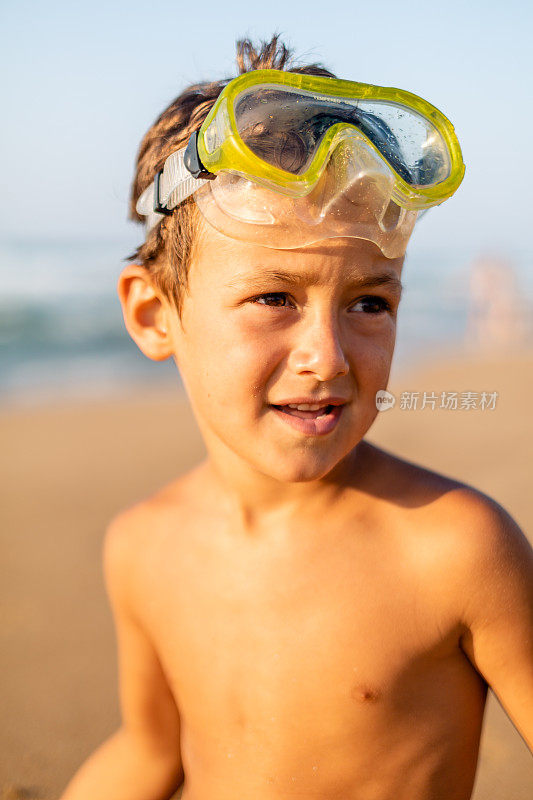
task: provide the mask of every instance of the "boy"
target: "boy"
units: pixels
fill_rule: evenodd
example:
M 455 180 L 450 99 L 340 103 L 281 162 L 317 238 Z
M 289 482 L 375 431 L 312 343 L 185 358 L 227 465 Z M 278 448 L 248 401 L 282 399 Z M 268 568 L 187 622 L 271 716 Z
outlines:
M 403 255 L 417 212 L 408 203 L 435 201 L 435 188 L 463 176 L 449 125 L 437 123 L 447 159 L 427 150 L 408 170 L 393 130 L 394 106 L 385 89 L 372 106 L 349 101 L 350 88 L 316 65 L 283 73 L 289 53 L 275 38 L 257 54 L 249 42 L 239 43 L 240 88 L 206 83 L 189 89 L 162 114 L 141 144 L 131 206 L 148 217 L 148 237 L 118 281 L 126 328 L 144 354 L 155 360 L 175 358 L 209 454 L 204 463 L 119 515 L 108 526 L 104 554 L 105 573 L 118 636 L 122 727 L 79 769 L 62 800 L 151 800 L 170 797 L 181 785 L 183 800 L 284 800 L 291 797 L 354 800 L 468 800 L 473 787 L 487 686 L 491 685 L 529 746 L 533 747 L 533 551 L 523 534 L 501 506 L 475 489 L 402 460 L 364 441 L 376 414 L 376 392 L 386 388 L 394 347 Z M 246 163 L 231 171 L 210 171 L 207 161 L 247 135 Z M 325 166 L 302 195 L 296 185 L 322 155 Z M 389 175 L 403 188 L 418 169 L 400 204 L 391 199 Z M 306 75 L 321 91 L 297 89 L 294 75 Z M 175 152 L 181 160 L 172 162 L 172 185 L 165 164 Z M 434 178 L 443 163 L 449 164 L 449 177 Z M 418 98 L 417 113 L 434 120 Z M 265 68 L 282 73 L 253 75 Z

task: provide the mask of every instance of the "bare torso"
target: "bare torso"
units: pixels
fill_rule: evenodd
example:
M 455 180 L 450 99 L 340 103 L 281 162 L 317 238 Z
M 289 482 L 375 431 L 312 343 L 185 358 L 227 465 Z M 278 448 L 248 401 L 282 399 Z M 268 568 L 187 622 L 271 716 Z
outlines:
M 461 650 L 456 597 L 445 579 L 450 562 L 449 510 L 446 495 L 454 483 L 412 467 L 373 448 L 368 454 L 395 483 L 391 493 L 348 495 L 341 513 L 326 519 L 301 519 L 297 529 L 247 536 L 234 530 L 215 503 L 210 503 L 201 468 L 161 493 L 154 506 L 152 526 L 141 534 L 143 555 L 136 568 L 136 602 L 160 658 L 180 712 L 182 760 L 185 774 L 183 800 L 286 800 L 291 797 L 327 800 L 469 800 L 473 786 L 487 686 Z

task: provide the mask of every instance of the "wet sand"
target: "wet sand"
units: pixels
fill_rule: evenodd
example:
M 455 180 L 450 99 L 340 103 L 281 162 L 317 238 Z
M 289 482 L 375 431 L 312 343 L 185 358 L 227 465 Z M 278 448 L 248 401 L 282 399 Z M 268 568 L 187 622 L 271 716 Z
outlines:
M 123 394 L 101 401 L 52 403 L 36 407 L 0 407 L 1 462 L 2 570 L 0 586 L 2 614 L 0 657 L 2 670 L 0 752 L 0 786 L 3 800 L 57 797 L 79 765 L 119 724 L 114 633 L 101 575 L 101 541 L 107 523 L 117 511 L 146 496 L 201 460 L 206 453 L 186 398 L 176 388 Z M 533 383 L 533 353 L 523 352 L 515 358 L 479 359 L 442 355 L 413 372 L 394 376 L 388 389 L 398 397 L 393 409 L 380 413 L 367 438 L 394 453 L 464 481 L 491 495 L 510 512 L 531 540 L 533 517 L 531 502 L 531 402 Z M 491 693 L 486 712 L 474 800 L 529 800 L 533 794 L 533 757 Z M 469 392 L 498 392 L 495 409 L 452 410 L 420 408 L 423 392 Z M 400 393 L 420 391 L 417 409 L 400 408 Z

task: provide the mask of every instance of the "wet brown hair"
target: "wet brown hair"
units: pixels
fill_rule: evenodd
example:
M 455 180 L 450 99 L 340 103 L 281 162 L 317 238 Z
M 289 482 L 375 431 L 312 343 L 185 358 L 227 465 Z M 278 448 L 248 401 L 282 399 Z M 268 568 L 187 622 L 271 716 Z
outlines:
M 145 218 L 137 214 L 135 207 L 139 196 L 152 181 L 157 172 L 162 169 L 166 158 L 174 151 L 186 145 L 191 134 L 200 127 L 225 85 L 235 76 L 218 81 L 198 83 L 187 87 L 160 115 L 146 133 L 141 142 L 136 161 L 136 169 L 130 193 L 128 219 L 144 224 Z M 140 264 L 148 271 L 152 282 L 181 315 L 183 296 L 188 288 L 188 274 L 195 237 L 200 221 L 200 212 L 191 196 L 173 210 L 172 214 L 164 217 L 148 234 L 146 240 L 130 255 L 123 260 Z M 293 54 L 280 39 L 280 34 L 274 34 L 269 42 L 262 41 L 257 48 L 248 38 L 236 41 L 236 61 L 239 74 L 261 69 L 275 69 L 328 77 L 337 77 L 319 63 L 295 65 Z

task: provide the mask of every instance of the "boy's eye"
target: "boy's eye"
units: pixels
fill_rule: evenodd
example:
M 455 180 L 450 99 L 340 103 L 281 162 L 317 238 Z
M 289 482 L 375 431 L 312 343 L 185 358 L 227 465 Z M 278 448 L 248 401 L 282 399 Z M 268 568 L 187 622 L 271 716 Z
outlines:
M 265 299 L 268 300 L 272 298 L 285 300 L 287 299 L 287 293 L 283 292 L 274 292 L 260 295 L 251 299 L 251 302 L 260 303 L 258 302 Z M 283 303 L 275 302 L 274 303 L 266 302 L 265 305 L 283 306 Z
M 352 308 L 353 308 L 360 304 L 364 313 L 377 314 L 386 311 L 390 311 L 391 307 L 388 301 L 381 297 L 377 296 L 367 296 L 358 300 Z
M 378 314 L 382 312 L 391 310 L 391 306 L 384 298 L 377 296 L 367 296 L 358 300 L 351 308 L 355 308 L 359 305 L 364 314 Z M 286 302 L 289 295 L 285 292 L 272 292 L 259 295 L 251 299 L 251 302 L 276 307 L 286 307 Z

